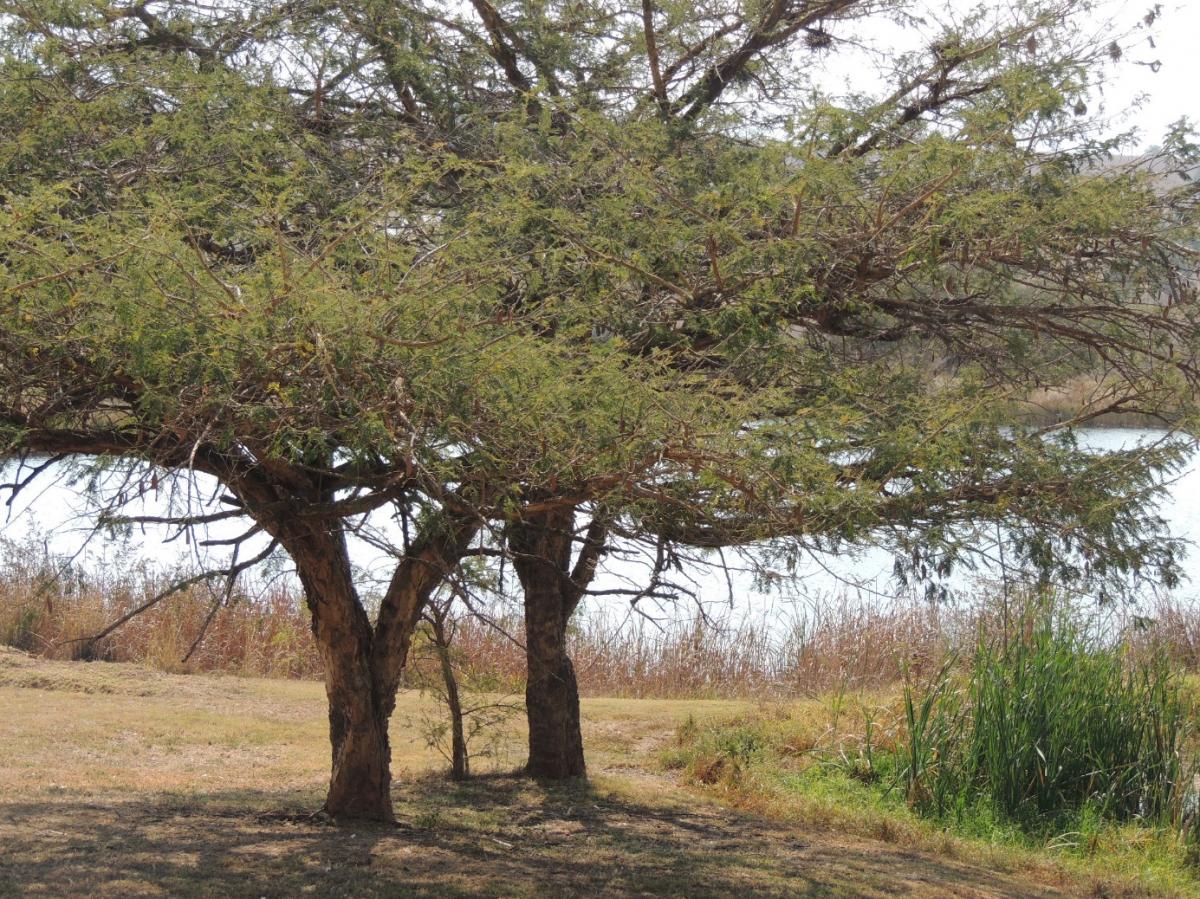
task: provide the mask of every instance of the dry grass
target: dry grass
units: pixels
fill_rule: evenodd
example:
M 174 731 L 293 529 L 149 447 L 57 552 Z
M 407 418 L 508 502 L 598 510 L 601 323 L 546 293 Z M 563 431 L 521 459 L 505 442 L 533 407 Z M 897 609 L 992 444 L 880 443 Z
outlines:
M 523 734 L 518 720 L 505 736 L 511 759 L 496 758 L 494 772 L 457 787 L 442 779 L 442 764 L 414 724 L 432 709 L 417 693 L 402 693 L 392 733 L 399 828 L 330 827 L 305 816 L 319 803 L 328 765 L 324 700 L 319 684 L 301 681 L 171 675 L 131 665 L 56 662 L 0 650 L 0 870 L 0 896 L 598 896 L 849 896 L 978 897 L 1084 895 L 1093 885 L 1042 869 L 1033 876 L 996 857 L 984 866 L 964 852 L 931 852 L 903 844 L 803 828 L 737 811 L 689 792 L 656 768 L 655 758 L 684 719 L 753 713 L 754 703 L 590 698 L 584 702 L 585 739 L 589 744 L 592 782 L 559 788 L 542 787 L 503 771 L 520 760 Z
M 906 666 L 922 667 L 938 660 L 968 627 L 965 616 L 919 602 L 876 610 L 832 601 L 810 607 L 805 615 L 774 631 L 747 623 L 731 626 L 685 619 L 659 625 L 637 619 L 621 624 L 601 615 L 581 618 L 573 626 L 569 642 L 583 694 L 592 696 L 731 698 L 758 698 L 818 694 L 840 686 L 867 688 L 897 682 Z M 317 678 L 322 671 L 300 598 L 278 586 L 263 595 L 241 590 L 215 613 L 197 650 L 184 661 L 212 608 L 213 599 L 203 588 L 184 591 L 130 622 L 95 648 L 93 656 L 104 660 L 145 664 L 167 672 L 220 672 L 245 676 Z M 81 641 L 162 590 L 166 578 L 96 579 L 64 586 L 12 566 L 0 573 L 0 643 L 56 659 L 76 659 L 87 644 Z M 526 674 L 521 619 L 513 613 L 501 612 L 484 620 L 464 614 L 455 621 L 454 655 L 465 682 L 485 689 L 519 692 Z M 417 652 L 413 660 L 414 684 L 436 674 L 434 663 Z
M 874 607 L 835 596 L 787 607 L 770 626 L 684 620 L 657 623 L 636 617 L 622 624 L 609 615 L 577 616 L 569 639 L 582 692 L 590 696 L 777 699 L 882 688 L 937 668 L 948 652 L 970 653 L 980 627 L 1001 627 L 994 594 L 985 591 L 976 605 L 941 605 L 914 598 Z M 270 586 L 247 584 L 217 608 L 202 640 L 187 661 L 183 662 L 219 597 L 202 586 L 176 594 L 132 621 L 93 649 L 95 658 L 143 664 L 168 672 L 216 672 L 256 677 L 319 678 L 322 670 L 302 601 L 282 580 Z M 62 561 L 46 557 L 36 545 L 0 541 L 0 642 L 53 659 L 77 659 L 86 643 L 77 642 L 160 592 L 178 573 L 153 575 L 139 569 L 63 573 Z M 525 666 L 521 617 L 511 607 L 497 606 L 485 619 L 462 614 L 455 621 L 454 657 L 467 689 L 520 693 L 523 688 Z M 1109 624 L 1114 633 L 1133 630 L 1136 645 L 1161 648 L 1183 669 L 1200 672 L 1200 608 L 1164 599 L 1148 609 L 1111 610 Z M 413 655 L 410 683 L 417 686 L 437 676 L 435 663 L 419 651 Z
M 601 613 L 577 619 L 570 634 L 571 652 L 582 690 L 586 695 L 643 698 L 733 698 L 766 699 L 819 695 L 834 689 L 868 689 L 898 682 L 907 668 L 936 664 L 951 647 L 970 639 L 976 616 L 917 601 L 879 610 L 834 599 L 812 603 L 771 628 L 744 622 L 735 624 L 687 619 L 657 623 L 638 618 L 619 624 Z M 455 643 L 459 666 L 476 682 L 518 688 L 523 682 L 525 662 L 520 644 L 522 624 L 514 614 L 498 614 L 484 622 L 470 617 L 459 620 Z
M 297 595 L 282 584 L 241 586 L 225 598 L 219 586 L 197 586 L 168 597 L 94 647 L 80 641 L 153 598 L 185 576 L 182 572 L 155 573 L 143 567 L 111 568 L 83 571 L 43 551 L 36 542 L 19 543 L 0 539 L 0 643 L 56 659 L 89 658 L 140 663 L 170 672 L 217 672 L 266 677 L 320 677 L 322 667 L 310 632 L 308 615 Z M 204 636 L 188 660 L 184 661 L 203 629 Z
M 1018 405 L 1018 414 L 1022 422 L 1038 426 L 1045 426 L 1069 420 L 1083 413 L 1106 407 L 1116 399 L 1119 389 L 1119 383 L 1098 373 L 1079 374 L 1062 384 L 1031 391 Z M 1105 413 L 1091 419 L 1088 425 L 1096 427 L 1138 427 L 1163 428 L 1163 420 L 1159 417 L 1137 413 Z
M 832 600 L 810 605 L 783 627 L 731 626 L 685 619 L 659 625 L 637 617 L 623 624 L 601 614 L 578 618 L 569 637 L 582 691 L 589 695 L 644 697 L 755 697 L 816 694 L 837 686 L 868 687 L 896 681 L 904 667 L 939 657 L 969 619 L 917 601 L 880 610 Z M 92 648 L 82 640 L 162 591 L 182 573 L 151 574 L 139 569 L 64 573 L 62 560 L 46 557 L 36 545 L 0 541 L 0 643 L 56 659 L 78 658 L 85 646 L 94 658 L 144 664 L 169 672 L 217 672 L 266 677 L 320 677 L 320 664 L 302 601 L 283 582 L 267 588 L 242 587 L 217 607 L 196 650 L 184 661 L 220 596 L 201 586 L 173 595 Z M 518 691 L 523 684 L 525 665 L 521 617 L 499 606 L 486 620 L 462 614 L 455 623 L 455 655 L 466 682 L 488 689 Z M 424 676 L 419 652 L 414 662 L 416 683 Z
M 1005 613 L 996 592 L 986 587 L 974 603 L 940 604 L 913 597 L 874 607 L 833 596 L 792 607 L 769 627 L 744 622 L 733 625 L 687 619 L 656 624 L 639 618 L 620 624 L 607 615 L 580 616 L 572 626 L 569 645 L 584 695 L 641 698 L 727 698 L 779 700 L 876 690 L 897 685 L 908 677 L 919 681 L 936 671 L 952 653 L 967 658 L 974 652 L 981 630 L 994 634 L 1020 620 L 1024 599 L 1014 594 Z M 1200 607 L 1165 597 L 1139 607 L 1106 607 L 1095 618 L 1114 637 L 1124 635 L 1137 652 L 1164 652 L 1174 666 L 1189 672 L 1200 672 Z M 525 663 L 521 646 L 522 624 L 517 615 L 500 612 L 483 621 L 470 617 L 459 618 L 454 644 L 457 663 L 468 683 L 515 691 L 522 689 Z M 419 652 L 412 668 L 423 671 Z

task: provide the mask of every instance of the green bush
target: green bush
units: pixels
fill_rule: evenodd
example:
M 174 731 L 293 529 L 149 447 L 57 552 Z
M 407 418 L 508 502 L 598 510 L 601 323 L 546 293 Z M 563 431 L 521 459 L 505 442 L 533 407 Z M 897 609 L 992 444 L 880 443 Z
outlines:
M 666 768 L 683 769 L 691 779 L 701 783 L 736 782 L 750 769 L 762 761 L 772 748 L 772 740 L 766 729 L 765 722 L 755 719 L 705 722 L 701 725 L 691 715 L 678 730 L 678 747 L 664 751 L 661 760 Z

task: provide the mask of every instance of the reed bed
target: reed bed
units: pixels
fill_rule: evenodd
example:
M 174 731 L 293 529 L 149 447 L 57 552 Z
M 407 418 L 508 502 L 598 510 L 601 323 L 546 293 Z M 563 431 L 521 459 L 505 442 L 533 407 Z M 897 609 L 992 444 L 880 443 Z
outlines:
M 40 549 L 36 544 L 0 541 L 0 643 L 50 658 L 134 662 L 173 672 L 222 672 L 246 676 L 308 678 L 321 677 L 321 664 L 309 628 L 309 616 L 296 594 L 283 583 L 242 583 L 226 597 L 220 584 L 195 586 L 167 597 L 101 641 L 87 640 L 111 623 L 148 602 L 187 575 L 182 571 L 157 571 L 145 566 L 99 566 L 85 571 Z
M 1087 808 L 1102 819 L 1120 822 L 1139 819 L 1179 826 L 1186 823 L 1182 804 L 1192 788 L 1192 764 L 1184 761 L 1192 727 L 1192 695 L 1165 654 L 1112 638 L 1092 620 L 1050 598 L 1023 607 L 1007 633 L 981 634 L 961 673 L 952 673 L 948 664 L 927 684 L 905 684 L 905 737 L 899 757 L 910 803 L 940 818 L 982 805 L 1029 829 L 1063 824 L 1059 819 Z
M 987 587 L 975 603 L 937 604 L 914 596 L 872 606 L 852 597 L 831 595 L 800 602 L 781 603 L 756 618 L 701 619 L 681 607 L 677 617 L 652 618 L 615 614 L 612 606 L 587 608 L 572 625 L 569 644 L 584 694 L 644 698 L 782 698 L 884 688 L 937 670 L 949 654 L 970 654 L 981 630 L 991 633 L 1005 627 L 1004 603 Z M 289 581 L 243 582 L 229 597 L 220 596 L 220 585 L 194 587 L 171 596 L 95 645 L 84 640 L 183 577 L 184 572 L 115 565 L 82 570 L 48 554 L 38 543 L 0 540 L 0 643 L 52 658 L 98 658 L 139 663 L 174 672 L 223 672 L 247 676 L 320 678 L 322 666 L 310 633 L 308 612 Z M 460 608 L 453 618 L 455 664 L 464 680 L 475 688 L 515 693 L 523 688 L 525 666 L 519 605 L 501 601 L 472 615 Z M 1165 654 L 1176 667 L 1200 672 L 1200 607 L 1163 599 L 1149 608 L 1109 610 L 1104 627 L 1142 652 Z M 426 664 L 418 654 L 413 667 Z

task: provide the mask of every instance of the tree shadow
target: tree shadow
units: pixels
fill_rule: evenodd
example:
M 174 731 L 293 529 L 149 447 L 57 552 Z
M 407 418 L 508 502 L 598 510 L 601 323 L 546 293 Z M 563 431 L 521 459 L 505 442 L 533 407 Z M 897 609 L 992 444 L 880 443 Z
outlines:
M 985 869 L 884 844 L 797 831 L 775 823 L 712 808 L 668 807 L 600 794 L 585 783 L 553 786 L 498 774 L 456 785 L 428 777 L 397 788 L 398 827 L 336 826 L 300 813 L 307 796 L 281 793 L 226 793 L 107 802 L 68 797 L 0 804 L 0 896 L 524 896 L 1036 896 L 1051 892 Z

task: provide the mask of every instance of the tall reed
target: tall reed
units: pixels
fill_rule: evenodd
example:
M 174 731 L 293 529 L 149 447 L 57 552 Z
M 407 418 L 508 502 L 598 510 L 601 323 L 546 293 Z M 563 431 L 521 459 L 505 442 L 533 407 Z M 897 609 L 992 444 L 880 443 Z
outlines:
M 910 679 L 919 681 L 940 669 L 947 656 L 971 657 L 978 632 L 999 633 L 1005 629 L 1004 603 L 986 586 L 972 603 L 936 604 L 911 595 L 872 605 L 853 597 L 828 595 L 766 607 L 758 617 L 700 618 L 681 606 L 676 616 L 653 621 L 637 615 L 623 616 L 617 606 L 586 605 L 570 626 L 569 642 L 584 694 L 636 697 L 775 698 L 886 688 Z M 217 609 L 201 641 L 187 662 L 183 662 L 219 596 L 202 586 L 171 597 L 109 636 L 95 651 L 96 657 L 147 664 L 170 671 L 218 671 L 256 676 L 321 677 L 321 668 L 304 603 L 290 580 L 244 583 Z M 0 540 L 0 643 L 51 657 L 72 658 L 84 644 L 71 641 L 94 634 L 189 571 L 162 572 L 140 565 L 96 565 L 83 569 L 53 555 L 37 540 Z M 503 693 L 521 691 L 524 681 L 523 625 L 518 604 L 499 601 L 476 617 L 459 608 L 453 612 L 456 658 L 471 682 Z M 1187 670 L 1200 670 L 1200 607 L 1166 599 L 1147 609 L 1117 610 L 1106 621 L 1105 639 L 1123 638 L 1134 655 L 1164 655 Z
M 1065 605 L 1048 600 L 1031 603 L 1014 622 L 1016 626 L 994 633 L 982 632 L 964 675 L 945 670 L 923 691 L 908 683 L 904 692 L 908 723 L 902 771 L 913 805 L 939 815 L 984 805 L 1029 829 L 1043 828 L 1085 809 L 1105 820 L 1125 821 L 1137 818 L 1178 822 L 1192 780 L 1184 758 L 1191 709 L 1181 681 L 1163 653 L 1131 653 L 1129 643 L 1114 643 Z
M 246 581 L 226 597 L 218 587 L 197 586 L 168 597 L 97 644 L 85 640 L 130 611 L 146 603 L 189 572 L 155 570 L 143 565 L 97 566 L 84 570 L 50 553 L 34 540 L 19 542 L 0 540 L 0 643 L 52 658 L 86 658 L 143 663 L 166 671 L 217 671 L 249 676 L 286 677 L 320 677 L 321 663 L 311 636 L 308 614 L 295 592 L 282 582 L 261 584 Z

